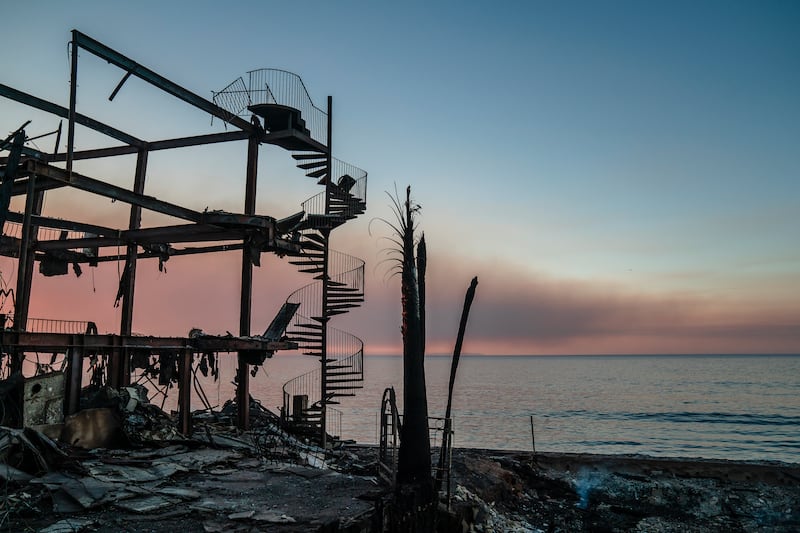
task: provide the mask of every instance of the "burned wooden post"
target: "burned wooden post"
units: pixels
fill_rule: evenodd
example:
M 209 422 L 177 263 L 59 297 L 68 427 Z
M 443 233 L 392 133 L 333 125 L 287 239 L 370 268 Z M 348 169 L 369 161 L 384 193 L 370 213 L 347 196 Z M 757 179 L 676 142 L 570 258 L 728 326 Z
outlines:
M 460 358 L 466 326 L 472 302 L 474 298 L 478 280 L 476 275 L 472 280 L 466 294 L 464 303 L 451 365 L 451 369 L 448 388 L 448 396 L 445 415 L 445 423 L 438 466 L 435 486 L 437 491 L 441 488 L 442 476 L 446 466 L 447 452 L 452 445 L 450 438 L 452 430 L 451 414 L 452 398 L 456 374 Z M 449 484 L 448 486 L 448 502 L 449 500 Z

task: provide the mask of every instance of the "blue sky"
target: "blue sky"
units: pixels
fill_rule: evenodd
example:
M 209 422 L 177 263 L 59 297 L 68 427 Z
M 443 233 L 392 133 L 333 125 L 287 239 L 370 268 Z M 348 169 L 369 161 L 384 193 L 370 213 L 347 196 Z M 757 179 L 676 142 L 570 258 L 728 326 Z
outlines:
M 487 353 L 800 352 L 800 241 L 796 230 L 800 204 L 800 6 L 793 2 L 451 2 L 393 4 L 370 2 L 232 2 L 230 7 L 216 2 L 31 2 L 5 6 L 0 82 L 65 105 L 68 97 L 68 32 L 74 27 L 205 97 L 251 69 L 276 66 L 300 74 L 317 102 L 334 95 L 334 155 L 370 172 L 368 216 L 340 231 L 337 247 L 368 260 L 368 304 L 343 320 L 378 353 L 397 350 L 398 290 L 378 266 L 382 244 L 367 232 L 368 219 L 389 214 L 385 191 L 410 183 L 420 205 L 431 257 L 431 341 L 434 352 L 451 350 L 464 290 L 473 274 L 481 279 L 466 350 Z M 147 139 L 222 130 L 221 123 L 131 80 L 112 104 L 106 100 L 122 73 L 85 53 L 80 63 L 79 110 Z M 147 193 L 199 207 L 238 209 L 243 185 L 243 146 L 152 156 Z M 288 214 L 315 191 L 313 183 L 295 175 L 285 152 L 262 149 L 259 207 L 266 214 Z M 166 276 L 153 273 L 140 288 L 144 310 L 134 321 L 141 330 L 159 329 L 165 321 L 148 322 L 148 290 L 179 296 L 188 289 L 180 279 L 219 280 L 217 273 L 236 258 L 214 258 L 206 267 L 176 260 Z M 199 325 L 212 332 L 220 317 L 190 307 L 174 319 L 177 330 Z M 133 163 L 100 162 L 83 169 L 123 184 L 130 180 Z M 235 309 L 236 267 L 213 294 L 219 311 Z M 32 113 L 5 99 L 0 104 L 4 131 L 12 131 Z M 92 293 L 88 307 L 111 311 L 116 273 L 98 271 L 112 295 Z M 262 272 L 264 318 L 288 291 L 269 283 Z M 42 290 L 82 295 L 88 283 L 83 277 L 73 289 L 42 279 Z M 48 204 L 53 213 L 68 212 L 80 199 L 67 195 Z M 31 132 L 52 130 L 58 122 L 36 115 Z M 98 206 L 93 217 L 126 217 L 113 206 Z M 40 313 L 67 312 L 41 296 Z M 107 142 L 87 134 L 78 140 L 103 146 Z M 284 272 L 277 262 L 264 270 Z M 2 270 L 7 280 L 12 269 L 7 262 Z

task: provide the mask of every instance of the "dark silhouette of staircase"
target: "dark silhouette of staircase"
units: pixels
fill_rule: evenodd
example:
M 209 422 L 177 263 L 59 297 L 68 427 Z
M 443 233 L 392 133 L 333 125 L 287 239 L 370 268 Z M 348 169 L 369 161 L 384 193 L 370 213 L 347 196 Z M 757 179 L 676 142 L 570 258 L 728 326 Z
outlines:
M 338 404 L 342 397 L 353 396 L 363 383 L 363 342 L 353 335 L 330 326 L 331 319 L 360 306 L 364 299 L 364 261 L 330 249 L 330 237 L 334 229 L 365 212 L 367 172 L 331 157 L 331 97 L 326 112 L 314 105 L 301 79 L 295 74 L 277 69 L 258 69 L 247 73 L 247 83 L 241 76 L 213 96 L 214 102 L 234 116 L 250 117 L 263 128 L 261 141 L 280 146 L 292 152 L 297 165 L 308 176 L 316 180 L 325 190 L 303 202 L 303 212 L 283 220 L 289 228 L 285 230 L 301 250 L 291 255 L 290 262 L 298 267 L 300 272 L 311 274 L 315 281 L 291 293 L 279 314 L 287 317 L 294 312 L 285 332 L 286 340 L 296 342 L 303 354 L 319 358 L 320 366 L 312 371 L 292 379 L 284 385 L 282 416 L 287 425 L 325 444 L 330 430 L 337 434 L 337 412 L 328 406 Z
M 301 272 L 314 275 L 316 281 L 299 289 L 287 298 L 287 303 L 298 304 L 298 309 L 286 332 L 287 339 L 297 343 L 302 353 L 320 359 L 320 367 L 291 380 L 284 385 L 283 413 L 286 422 L 295 431 L 315 438 L 329 432 L 338 437 L 340 413 L 329 406 L 339 404 L 340 398 L 352 396 L 363 386 L 363 342 L 353 335 L 328 325 L 331 318 L 348 312 L 364 303 L 364 263 L 361 259 L 330 249 L 330 235 L 333 229 L 365 212 L 366 206 L 366 172 L 324 154 L 307 152 L 292 155 L 308 176 L 316 179 L 326 189 L 302 204 L 305 217 L 298 226 L 295 236 L 301 247 L 301 253 L 290 260 Z

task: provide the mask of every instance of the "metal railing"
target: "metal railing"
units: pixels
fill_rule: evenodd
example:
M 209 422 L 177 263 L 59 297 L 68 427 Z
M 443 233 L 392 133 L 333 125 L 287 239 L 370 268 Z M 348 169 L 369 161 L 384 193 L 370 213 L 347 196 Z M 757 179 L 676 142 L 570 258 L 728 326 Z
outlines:
M 39 242 L 52 240 L 75 239 L 85 238 L 88 235 L 84 232 L 70 231 L 39 226 L 37 234 L 34 238 Z M 21 239 L 23 224 L 15 222 L 5 221 L 3 228 L 2 234 L 7 237 Z
M 300 288 L 287 298 L 287 302 L 300 304 L 286 331 L 293 331 L 295 336 L 304 339 L 302 331 L 308 331 L 306 340 L 297 341 L 302 349 L 306 349 L 305 353 L 315 355 L 325 353 L 326 363 L 336 367 L 337 381 L 335 385 L 340 393 L 359 389 L 363 380 L 363 341 L 350 333 L 331 327 L 327 329 L 326 351 L 322 350 L 322 337 L 315 328 L 304 328 L 302 324 L 322 324 L 311 317 L 322 315 L 322 282 L 318 281 Z M 285 383 L 283 387 L 283 414 L 288 419 L 301 415 L 294 412 L 293 397 L 302 395 L 306 397 L 306 405 L 312 406 L 322 401 L 321 368 L 316 368 Z M 330 279 L 341 286 L 354 289 L 353 294 L 363 295 L 364 283 L 364 260 L 336 251 L 329 251 Z
M 95 323 L 91 321 L 81 321 L 52 319 L 28 318 L 26 322 L 25 332 L 42 333 L 79 334 L 97 334 L 97 327 Z M 3 329 L 10 329 L 15 328 L 15 319 L 13 314 L 0 314 L 0 324 Z
M 314 104 L 302 79 L 296 74 L 280 69 L 264 68 L 247 72 L 247 84 L 240 76 L 219 92 L 212 92 L 212 98 L 215 104 L 236 116 L 244 117 L 249 114 L 248 106 L 259 104 L 278 104 L 299 110 L 312 139 L 327 146 L 327 129 L 328 114 Z
M 338 215 L 347 218 L 354 218 L 365 211 L 366 203 L 366 191 L 367 181 L 366 175 L 356 180 L 356 181 L 347 191 L 335 189 L 336 185 L 332 186 L 329 190 L 323 191 L 305 201 L 301 204 L 304 211 L 308 214 L 326 214 L 326 194 L 330 195 L 331 201 L 330 214 Z M 339 205 L 336 200 L 343 203 Z

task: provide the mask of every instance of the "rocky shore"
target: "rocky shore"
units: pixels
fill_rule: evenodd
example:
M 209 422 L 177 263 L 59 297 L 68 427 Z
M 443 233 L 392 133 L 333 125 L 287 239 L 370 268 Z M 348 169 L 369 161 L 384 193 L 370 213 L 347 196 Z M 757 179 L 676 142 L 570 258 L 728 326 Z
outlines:
M 475 516 L 470 531 L 533 531 L 746 532 L 756 531 L 787 532 L 800 531 L 800 465 L 795 464 L 655 458 L 640 456 L 619 456 L 545 453 L 537 455 L 487 450 L 456 450 L 453 459 L 453 508 L 465 516 Z

